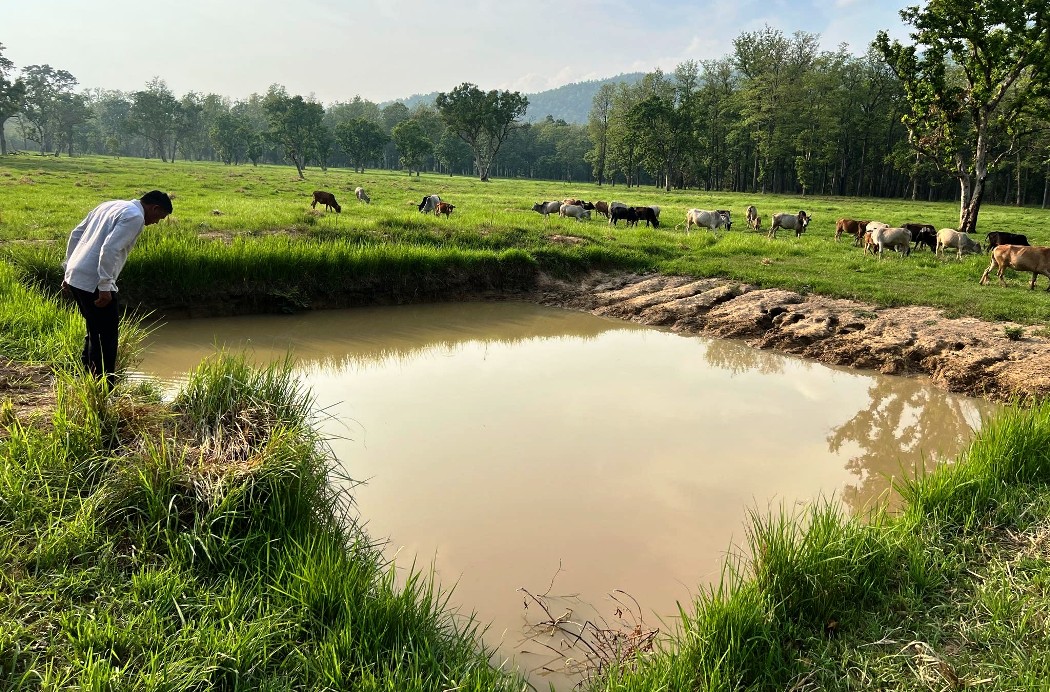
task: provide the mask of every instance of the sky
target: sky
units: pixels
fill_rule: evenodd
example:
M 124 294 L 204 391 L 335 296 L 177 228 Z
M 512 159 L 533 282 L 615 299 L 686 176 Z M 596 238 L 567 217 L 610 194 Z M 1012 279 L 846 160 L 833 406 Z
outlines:
M 0 40 L 6 57 L 18 67 L 43 63 L 72 73 L 81 87 L 136 91 L 159 76 L 178 97 L 190 91 L 219 94 L 235 100 L 266 91 L 271 84 L 283 84 L 289 93 L 310 96 L 326 105 L 359 97 L 378 103 L 453 88 L 466 81 L 484 88 L 534 93 L 571 83 L 661 69 L 668 73 L 684 61 L 720 58 L 731 54 L 735 37 L 768 25 L 789 35 L 799 30 L 820 35 L 822 48 L 832 51 L 845 42 L 853 54 L 862 55 L 880 28 L 905 41 L 909 32 L 898 11 L 920 0 L 497 0 L 181 0 L 154 3 L 126 0 L 4 0 L 0 18 Z

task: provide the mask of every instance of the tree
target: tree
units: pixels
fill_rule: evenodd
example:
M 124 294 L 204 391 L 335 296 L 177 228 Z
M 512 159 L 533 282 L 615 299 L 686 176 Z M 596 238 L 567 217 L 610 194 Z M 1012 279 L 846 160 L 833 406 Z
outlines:
M 355 172 L 365 173 L 365 163 L 373 161 L 381 156 L 383 147 L 389 139 L 381 125 L 373 121 L 358 117 L 345 122 L 338 123 L 335 127 L 335 138 L 339 145 L 347 155 Z
M 77 127 L 91 119 L 91 111 L 88 106 L 86 97 L 79 94 L 62 93 L 57 96 L 55 114 L 56 157 L 61 149 L 66 148 L 68 156 L 73 157 L 74 143 Z
M 659 70 L 645 76 L 641 88 L 651 93 L 628 109 L 626 116 L 627 128 L 644 153 L 641 162 L 658 181 L 662 177 L 665 190 L 669 191 L 693 128 L 692 114 L 698 81 L 698 67 L 696 63 L 689 61 L 677 67 L 674 81 L 667 80 Z
M 25 83 L 20 79 L 9 79 L 8 75 L 14 68 L 13 62 L 3 56 L 4 45 L 0 42 L 0 155 L 7 155 L 7 145 L 3 130 L 6 121 L 21 110 L 25 94 Z
M 264 101 L 264 105 L 269 123 L 268 138 L 283 148 L 284 156 L 296 166 L 300 179 L 305 178 L 304 171 L 307 161 L 318 154 L 324 133 L 322 132 L 324 111 L 320 103 L 305 100 L 300 94 L 290 98 L 283 87 L 274 85 L 270 89 Z
M 423 127 L 418 121 L 411 119 L 400 123 L 393 128 L 391 137 L 401 153 L 400 161 L 408 170 L 409 176 L 415 168 L 417 177 L 424 161 L 433 152 L 434 146 Z
M 227 165 L 240 163 L 246 156 L 251 139 L 253 134 L 249 123 L 243 115 L 239 115 L 231 111 L 216 116 L 215 121 L 209 129 L 209 138 L 214 149 L 220 160 Z
M 484 92 L 474 84 L 464 83 L 447 93 L 439 92 L 435 100 L 435 104 L 446 123 L 472 150 L 478 175 L 482 183 L 489 180 L 490 170 L 502 144 L 513 130 L 520 125 L 519 120 L 524 114 L 528 106 L 528 99 L 518 92 L 496 91 Z
M 37 143 L 44 153 L 52 151 L 56 134 L 60 126 L 59 111 L 63 108 L 62 97 L 72 95 L 72 88 L 78 84 L 72 74 L 64 70 L 56 70 L 49 65 L 28 65 L 23 71 L 22 78 L 25 85 L 25 98 L 22 110 L 23 122 L 23 129 L 28 139 Z
M 636 183 L 636 172 L 639 156 L 639 145 L 627 122 L 627 115 L 634 104 L 641 100 L 641 83 L 632 86 L 620 81 L 616 86 L 610 118 L 608 154 L 608 171 L 612 179 L 617 172 L 624 174 L 628 187 Z
M 468 146 L 452 131 L 446 127 L 435 147 L 434 154 L 440 166 L 444 166 L 450 177 L 452 176 L 454 171 L 464 171 L 469 170 L 472 154 Z
M 880 30 L 873 45 L 901 81 L 909 109 L 903 118 L 911 145 L 940 169 L 956 178 L 960 187 L 959 231 L 974 232 L 989 171 L 1011 152 L 1010 138 L 1005 134 L 1032 95 L 1046 90 L 1050 74 L 1050 29 L 1045 0 L 987 0 L 978 4 L 961 0 L 930 0 L 925 7 L 911 6 L 900 11 L 902 19 L 916 28 L 910 35 L 915 45 L 903 45 Z
M 610 119 L 615 89 L 612 83 L 606 83 L 601 86 L 593 98 L 592 105 L 588 120 L 588 132 L 594 147 L 585 156 L 586 160 L 591 163 L 593 175 L 600 187 L 604 182 L 606 171 Z
M 133 93 L 131 97 L 132 104 L 129 119 L 133 131 L 142 136 L 152 145 L 153 153 L 160 157 L 163 162 L 168 162 L 169 142 L 173 142 L 179 114 L 179 102 L 163 80 L 155 76 L 147 84 L 147 88 Z
M 175 111 L 171 152 L 171 162 L 175 161 L 177 151 L 181 150 L 185 158 L 193 158 L 200 148 L 207 136 L 207 132 L 203 125 L 204 104 L 200 95 L 194 92 L 189 92 L 179 101 Z

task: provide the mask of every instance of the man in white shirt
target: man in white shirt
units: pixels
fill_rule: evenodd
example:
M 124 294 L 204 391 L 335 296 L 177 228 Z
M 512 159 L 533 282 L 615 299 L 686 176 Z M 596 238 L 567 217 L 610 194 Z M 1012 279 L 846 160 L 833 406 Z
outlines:
M 87 372 L 97 377 L 104 377 L 110 386 L 115 385 L 120 312 L 114 295 L 117 291 L 116 280 L 144 226 L 155 224 L 172 213 L 172 202 L 167 194 L 153 189 L 138 200 L 105 202 L 93 209 L 71 233 L 67 244 L 63 292 L 74 298 L 88 328 L 82 353 L 82 362 Z

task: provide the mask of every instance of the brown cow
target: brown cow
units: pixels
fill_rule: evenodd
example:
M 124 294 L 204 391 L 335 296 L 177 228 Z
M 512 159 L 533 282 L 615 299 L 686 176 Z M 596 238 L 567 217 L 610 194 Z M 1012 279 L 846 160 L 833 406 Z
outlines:
M 838 241 L 843 234 L 847 233 L 854 237 L 856 245 L 863 236 L 863 235 L 869 220 L 858 220 L 846 218 L 841 218 L 836 221 L 835 240 Z
M 980 284 L 985 285 L 991 270 L 997 267 L 997 275 L 1002 285 L 1006 285 L 1003 275 L 1006 268 L 1010 268 L 1022 272 L 1032 272 L 1032 278 L 1030 284 L 1030 290 L 1034 289 L 1039 274 L 1043 275 L 1050 279 L 1050 247 L 1036 246 L 1006 245 L 999 245 L 994 248 L 991 255 L 992 261 L 981 277 Z M 1050 284 L 1046 290 L 1050 293 Z
M 594 203 L 594 207 L 596 212 L 604 216 L 605 218 L 609 219 L 610 215 L 609 206 L 607 202 L 603 201 L 599 201 Z
M 323 204 L 327 210 L 334 209 L 337 213 L 341 213 L 341 207 L 336 200 L 335 196 L 331 193 L 326 191 L 314 191 L 311 206 L 314 209 L 318 203 Z
M 455 206 L 451 204 L 446 202 L 441 201 L 436 204 L 434 211 L 435 215 L 439 215 L 444 214 L 447 219 L 455 208 Z

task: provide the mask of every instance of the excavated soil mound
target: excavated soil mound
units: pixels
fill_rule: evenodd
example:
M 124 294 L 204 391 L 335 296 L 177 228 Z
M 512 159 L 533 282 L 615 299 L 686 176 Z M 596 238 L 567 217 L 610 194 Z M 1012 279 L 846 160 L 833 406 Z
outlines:
M 883 308 L 851 301 L 797 293 L 781 289 L 763 289 L 730 280 L 633 275 L 616 277 L 592 276 L 576 281 L 541 280 L 534 299 L 542 304 L 580 310 L 703 336 L 743 339 L 757 348 L 774 349 L 827 363 L 900 375 L 927 375 L 938 385 L 950 391 L 1002 401 L 1042 397 L 1050 394 L 1050 341 L 1025 328 L 1020 338 L 1009 339 L 1008 328 L 1022 326 L 1011 323 L 991 323 L 972 318 L 949 319 L 939 310 L 926 307 Z

